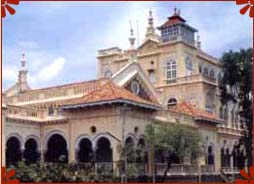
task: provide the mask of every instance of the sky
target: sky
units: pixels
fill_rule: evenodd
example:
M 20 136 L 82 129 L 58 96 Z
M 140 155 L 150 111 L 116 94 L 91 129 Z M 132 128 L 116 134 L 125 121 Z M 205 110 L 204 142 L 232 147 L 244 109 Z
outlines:
M 2 36 L 2 77 L 3 79 L 2 86 L 4 90 L 15 84 L 20 66 L 21 54 L 25 53 L 27 61 L 28 77 L 28 82 L 31 88 L 38 88 L 51 86 L 80 81 L 92 80 L 97 78 L 97 60 L 96 58 L 98 50 L 117 46 L 123 49 L 129 48 L 130 20 L 137 39 L 137 23 L 138 21 L 139 39 L 139 45 L 144 38 L 148 21 L 148 14 L 149 10 L 153 10 L 154 22 L 156 27 L 164 23 L 170 15 L 172 15 L 175 7 L 181 10 L 181 16 L 187 20 L 187 23 L 197 29 L 202 43 L 202 49 L 213 56 L 220 58 L 223 53 L 231 49 L 236 51 L 242 48 L 248 48 L 252 46 L 252 20 L 246 15 L 244 16 L 239 13 L 240 6 L 235 5 L 235 2 L 162 2 L 156 1 L 142 2 L 137 2 L 20 2 L 20 5 L 15 6 L 16 14 L 12 16 L 10 15 L 3 19 Z

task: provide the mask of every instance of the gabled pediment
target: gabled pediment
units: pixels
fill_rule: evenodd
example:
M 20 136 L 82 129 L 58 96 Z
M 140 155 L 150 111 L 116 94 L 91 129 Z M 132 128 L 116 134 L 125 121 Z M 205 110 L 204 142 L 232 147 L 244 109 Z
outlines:
M 140 97 L 146 100 L 159 103 L 159 95 L 153 85 L 149 80 L 145 73 L 137 62 L 131 62 L 133 63 L 129 63 L 126 65 L 120 70 L 112 76 L 112 79 L 114 83 L 121 87 L 123 87 Z
M 139 46 L 137 50 L 142 53 L 149 52 L 153 51 L 157 49 L 159 44 L 159 41 L 151 38 L 150 38 L 148 39 L 147 39 Z

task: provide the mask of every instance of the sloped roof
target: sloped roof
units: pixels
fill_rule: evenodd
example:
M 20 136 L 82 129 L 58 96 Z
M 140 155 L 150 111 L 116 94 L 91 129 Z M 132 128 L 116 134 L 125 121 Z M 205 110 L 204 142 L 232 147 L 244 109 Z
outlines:
M 202 110 L 187 102 L 181 102 L 174 106 L 170 107 L 169 110 L 169 111 L 179 113 L 185 114 L 193 117 L 197 120 L 203 120 L 210 121 L 218 123 L 222 123 L 224 120 L 218 118 L 213 115 L 206 112 L 207 111 Z
M 182 23 L 186 22 L 185 19 L 184 19 L 180 16 L 181 15 L 175 12 L 172 16 L 168 17 L 168 19 L 164 24 L 159 27 L 160 28 L 162 28 L 170 26 L 175 24 Z
M 82 97 L 77 99 L 70 100 L 62 107 L 65 109 L 90 106 L 107 104 L 118 103 L 126 103 L 139 106 L 156 109 L 160 108 L 160 105 L 146 100 L 132 93 L 126 89 L 118 86 L 111 81 L 108 81 L 107 83 L 103 85 L 98 89 Z

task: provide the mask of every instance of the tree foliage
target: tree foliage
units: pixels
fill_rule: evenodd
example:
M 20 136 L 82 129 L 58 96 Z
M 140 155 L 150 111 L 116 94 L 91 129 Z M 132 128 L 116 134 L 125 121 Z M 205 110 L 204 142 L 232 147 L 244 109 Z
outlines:
M 221 91 L 221 101 L 223 105 L 229 102 L 238 103 L 240 108 L 239 113 L 241 119 L 242 127 L 247 126 L 247 130 L 244 134 L 242 141 L 245 143 L 248 159 L 249 166 L 252 162 L 251 154 L 252 141 L 252 97 L 251 93 L 252 85 L 252 49 L 250 48 L 246 50 L 242 49 L 238 52 L 231 51 L 224 53 L 221 59 L 221 62 L 223 66 L 223 76 L 220 87 Z
M 149 146 L 153 148 L 152 151 L 154 151 L 153 156 L 156 151 L 162 150 L 166 153 L 167 157 L 167 168 L 164 173 L 164 179 L 171 165 L 173 157 L 177 156 L 180 160 L 181 161 L 183 161 L 184 157 L 188 156 L 193 160 L 195 160 L 200 152 L 201 152 L 201 137 L 197 131 L 198 130 L 196 130 L 192 128 L 177 124 L 173 124 L 165 126 L 159 125 L 148 125 L 146 128 L 145 132 L 146 138 L 149 142 Z

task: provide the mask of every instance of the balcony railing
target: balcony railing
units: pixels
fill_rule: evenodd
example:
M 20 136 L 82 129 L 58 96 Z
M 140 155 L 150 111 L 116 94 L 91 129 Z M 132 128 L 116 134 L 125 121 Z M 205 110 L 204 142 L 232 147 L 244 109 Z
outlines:
M 173 164 L 169 169 L 167 173 L 167 175 L 197 175 L 198 173 L 198 167 L 193 165 L 174 164 Z M 200 173 L 203 174 L 210 174 L 215 173 L 215 169 L 214 165 L 202 165 L 200 169 Z M 167 164 L 165 163 L 156 163 L 156 175 L 164 175 L 165 172 L 167 168 Z
M 62 113 L 62 112 L 55 108 L 52 114 L 49 114 L 49 111 L 44 109 L 37 109 L 24 107 L 12 106 L 8 106 L 7 115 L 7 117 L 11 118 L 24 119 L 24 118 L 29 120 L 36 121 L 46 121 L 61 120 L 65 119 L 65 118 Z
M 224 172 L 223 173 L 227 174 L 234 173 L 239 173 L 240 171 L 238 167 L 223 167 L 220 169 Z
M 216 79 L 208 76 L 204 76 L 203 74 L 196 74 L 194 75 L 186 76 L 173 79 L 168 80 L 167 78 L 166 80 L 167 84 L 180 83 L 187 82 L 202 81 L 208 82 L 211 83 L 216 84 Z

